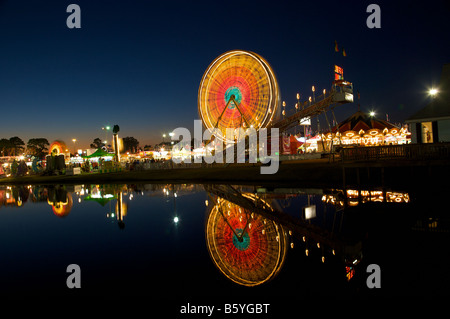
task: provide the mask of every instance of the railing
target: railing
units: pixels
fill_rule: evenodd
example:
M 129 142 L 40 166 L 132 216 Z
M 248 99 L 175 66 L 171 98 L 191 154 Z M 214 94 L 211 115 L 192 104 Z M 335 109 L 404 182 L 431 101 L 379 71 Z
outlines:
M 343 162 L 358 161 L 372 161 L 396 159 L 419 160 L 441 160 L 450 159 L 450 143 L 435 143 L 431 144 L 416 144 L 394 145 L 385 146 L 363 147 L 345 147 L 340 150 L 340 158 Z

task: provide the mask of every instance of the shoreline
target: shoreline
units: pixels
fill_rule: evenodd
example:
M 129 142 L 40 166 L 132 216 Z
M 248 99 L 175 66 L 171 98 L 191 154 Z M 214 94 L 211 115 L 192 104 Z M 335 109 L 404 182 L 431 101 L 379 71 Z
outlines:
M 382 187 L 428 187 L 449 187 L 442 184 L 442 180 L 450 176 L 450 164 L 448 160 L 420 161 L 405 161 L 391 160 L 356 162 L 351 163 L 331 162 L 327 159 L 318 159 L 316 160 L 288 161 L 280 162 L 279 170 L 274 174 L 260 175 L 260 164 L 217 164 L 207 167 L 159 169 L 105 173 L 86 173 L 78 175 L 65 175 L 49 176 L 37 175 L 0 179 L 0 185 L 33 184 L 99 184 L 122 183 L 169 183 L 178 184 L 182 183 L 217 184 L 236 184 L 293 185 L 311 187 L 344 187 L 352 185 L 362 186 L 378 185 Z

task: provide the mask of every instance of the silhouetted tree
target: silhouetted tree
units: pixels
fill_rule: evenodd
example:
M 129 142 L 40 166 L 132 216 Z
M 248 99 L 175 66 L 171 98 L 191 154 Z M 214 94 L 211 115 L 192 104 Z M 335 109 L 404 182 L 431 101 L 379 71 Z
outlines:
M 139 145 L 139 144 L 138 140 L 133 137 L 125 137 L 122 139 L 123 145 L 123 151 L 125 152 L 129 152 L 133 153 L 137 152 Z
M 13 146 L 14 154 L 12 155 L 16 156 L 21 151 L 23 151 L 25 143 L 24 143 L 22 139 L 16 136 L 15 137 L 11 137 L 9 140 Z
M 3 138 L 1 139 L 0 140 L 0 152 L 1 156 L 9 156 L 12 154 L 14 147 L 10 140 L 8 139 Z
M 29 140 L 27 144 L 27 150 L 29 154 L 37 157 L 42 158 L 45 154 L 47 152 L 47 148 L 50 144 L 46 138 L 33 138 Z
M 93 142 L 93 143 L 90 144 L 90 147 L 93 148 L 97 149 L 103 147 L 105 145 L 100 138 L 95 138 Z

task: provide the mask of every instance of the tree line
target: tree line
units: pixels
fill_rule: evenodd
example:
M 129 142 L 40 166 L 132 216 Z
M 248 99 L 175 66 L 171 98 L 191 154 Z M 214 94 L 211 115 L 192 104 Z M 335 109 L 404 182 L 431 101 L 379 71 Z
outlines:
M 48 152 L 48 148 L 50 144 L 46 138 L 33 138 L 29 139 L 26 145 L 22 139 L 16 136 L 6 139 L 8 138 L 0 138 L 0 156 L 17 156 L 25 153 L 25 154 L 41 158 L 45 156 Z M 129 152 L 134 153 L 139 151 L 139 142 L 136 138 L 132 137 L 125 137 L 122 139 L 123 143 L 123 152 Z M 91 148 L 101 148 L 105 145 L 100 138 L 95 138 L 90 145 Z
M 48 140 L 45 138 L 33 138 L 29 139 L 26 145 L 26 151 L 24 142 L 20 137 L 15 136 L 8 139 L 4 138 L 0 138 L 0 152 L 1 156 L 17 156 L 25 153 L 28 155 L 39 157 L 43 157 L 47 153 L 49 144 Z

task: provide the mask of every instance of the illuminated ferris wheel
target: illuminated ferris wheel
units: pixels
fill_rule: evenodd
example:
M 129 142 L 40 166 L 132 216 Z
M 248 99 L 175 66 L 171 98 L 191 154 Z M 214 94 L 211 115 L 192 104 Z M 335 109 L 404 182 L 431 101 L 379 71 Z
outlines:
M 199 87 L 198 98 L 198 110 L 204 126 L 208 129 L 218 129 L 221 134 L 220 139 L 229 142 L 234 142 L 234 139 L 226 139 L 226 128 L 237 129 L 241 128 L 246 129 L 252 127 L 257 131 L 261 128 L 267 127 L 278 112 L 279 102 L 279 90 L 275 74 L 267 61 L 256 53 L 240 50 L 233 50 L 225 53 L 216 58 L 208 67 L 203 76 Z
M 270 220 L 264 218 L 260 215 L 249 211 L 231 202 L 219 197 L 216 204 L 209 213 L 206 224 L 206 237 L 208 250 L 213 261 L 219 270 L 228 278 L 237 284 L 248 286 L 255 286 L 266 282 L 276 276 L 284 263 L 287 251 L 287 243 L 283 227 Z M 253 202 L 255 199 L 253 194 L 243 195 Z

